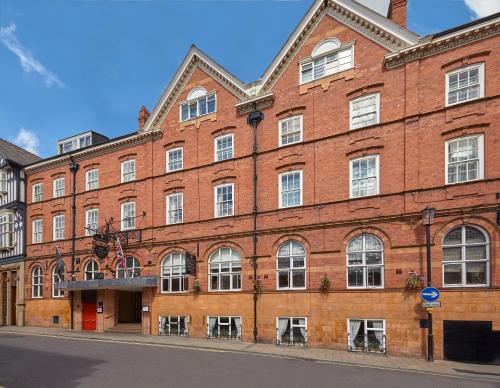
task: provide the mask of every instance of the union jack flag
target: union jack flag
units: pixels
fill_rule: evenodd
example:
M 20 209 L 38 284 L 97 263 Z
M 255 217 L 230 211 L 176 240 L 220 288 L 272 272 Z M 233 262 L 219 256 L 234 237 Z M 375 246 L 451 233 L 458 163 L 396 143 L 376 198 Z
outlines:
M 124 273 L 126 273 L 126 259 L 124 255 L 120 241 L 118 237 L 116 237 L 116 250 L 117 264 L 117 268 L 120 268 L 124 270 Z

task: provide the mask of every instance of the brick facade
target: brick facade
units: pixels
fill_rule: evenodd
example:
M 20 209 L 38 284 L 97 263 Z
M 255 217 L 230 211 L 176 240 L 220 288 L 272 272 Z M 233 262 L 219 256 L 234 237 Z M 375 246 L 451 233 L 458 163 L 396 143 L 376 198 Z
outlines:
M 261 110 L 265 116 L 257 131 L 258 218 L 258 278 L 263 286 L 257 302 L 259 341 L 276 341 L 276 317 L 308 317 L 308 343 L 316 347 L 347 348 L 348 318 L 385 319 L 388 353 L 422 357 L 426 351 L 426 331 L 419 328 L 419 320 L 426 317 L 418 292 L 409 292 L 405 287 L 409 271 L 425 276 L 425 232 L 419 212 L 429 203 L 438 211 L 432 228 L 432 284 L 442 290 L 442 308 L 434 311 L 436 358 L 443 358 L 443 320 L 492 321 L 494 330 L 500 330 L 500 242 L 497 222 L 500 162 L 500 134 L 498 130 L 500 101 L 498 34 L 389 69 L 383 63 L 388 50 L 352 28 L 326 15 L 318 23 L 272 86 L 274 104 Z M 162 294 L 158 288 L 143 291 L 143 304 L 151 308 L 142 314 L 143 333 L 157 335 L 159 315 L 185 315 L 190 317 L 189 336 L 206 337 L 208 316 L 238 316 L 242 318 L 242 339 L 250 342 L 253 330 L 252 207 L 252 129 L 234 107 L 241 99 L 200 66 L 194 68 L 160 125 L 160 131 L 125 145 L 74 156 L 80 167 L 76 177 L 76 255 L 80 258 L 75 279 L 83 281 L 83 269 L 92 256 L 92 238 L 85 236 L 85 210 L 98 207 L 100 225 L 107 219 L 120 220 L 120 203 L 136 201 L 137 229 L 142 231 L 142 243 L 128 245 L 126 254 L 139 259 L 143 276 L 159 277 L 161 260 L 170 252 L 190 252 L 196 254 L 201 293 L 191 291 L 194 277 L 189 277 L 189 293 Z M 71 200 L 69 159 L 62 157 L 47 166 L 28 169 L 28 200 L 34 183 L 44 182 L 44 201 L 28 205 L 28 236 L 31 236 L 31 219 L 44 219 L 44 244 L 29 244 L 26 266 L 26 325 L 50 326 L 54 315 L 60 316 L 60 326 L 69 327 L 70 309 L 67 291 L 62 299 L 51 298 L 51 276 L 56 245 L 62 250 L 67 269 L 71 267 Z M 445 233 L 462 224 L 479 226 L 489 236 L 489 285 L 476 288 L 443 288 L 442 243 Z M 383 289 L 347 289 L 346 250 L 350 239 L 364 233 L 376 235 L 383 244 Z M 484 179 L 456 185 L 445 185 L 445 141 L 471 134 L 484 134 Z M 332 37 L 342 42 L 354 42 L 355 68 L 300 86 L 300 64 L 321 40 Z M 481 61 L 485 68 L 485 98 L 445 108 L 445 77 L 448 72 Z M 276 290 L 276 255 L 280 244 L 291 239 L 301 242 L 306 249 L 306 290 Z M 208 259 L 219 247 L 231 247 L 242 256 L 241 291 L 208 292 Z M 379 154 L 381 194 L 363 198 L 349 199 L 349 161 L 361 156 Z M 193 88 L 200 86 L 217 94 L 217 112 L 186 122 L 179 123 L 179 105 Z M 353 98 L 380 92 L 380 124 L 349 131 L 349 103 Z M 278 175 L 295 169 L 303 172 L 303 206 L 279 210 Z M 279 148 L 278 121 L 299 114 L 303 115 L 303 142 Z M 214 187 L 223 183 L 234 183 L 234 216 L 214 219 Z M 99 290 L 97 299 L 104 302 L 104 314 L 98 314 L 97 330 L 104 330 L 117 324 L 115 290 Z M 183 192 L 183 224 L 166 225 L 166 194 Z M 234 158 L 214 163 L 214 137 L 230 133 L 234 134 Z M 166 150 L 183 147 L 183 171 L 166 173 Z M 32 298 L 31 273 L 36 264 L 44 269 L 43 298 Z M 59 214 L 66 215 L 65 240 L 52 243 L 52 216 Z M 136 181 L 120 184 L 120 163 L 128 158 L 136 161 Z M 99 190 L 85 191 L 85 171 L 99 168 Z M 66 175 L 66 196 L 52 200 L 52 179 Z M 81 328 L 81 292 L 74 292 L 75 329 Z M 113 251 L 100 268 L 108 278 L 116 266 Z M 328 292 L 320 291 L 321 280 L 325 274 L 333 281 Z M 142 113 L 141 129 L 148 116 Z

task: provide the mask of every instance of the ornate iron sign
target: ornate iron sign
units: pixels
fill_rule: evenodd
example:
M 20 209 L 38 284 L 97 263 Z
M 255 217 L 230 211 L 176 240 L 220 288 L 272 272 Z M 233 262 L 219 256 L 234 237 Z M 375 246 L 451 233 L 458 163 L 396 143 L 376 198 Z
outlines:
M 191 275 L 196 276 L 196 256 L 190 253 L 186 253 L 186 271 L 188 275 Z

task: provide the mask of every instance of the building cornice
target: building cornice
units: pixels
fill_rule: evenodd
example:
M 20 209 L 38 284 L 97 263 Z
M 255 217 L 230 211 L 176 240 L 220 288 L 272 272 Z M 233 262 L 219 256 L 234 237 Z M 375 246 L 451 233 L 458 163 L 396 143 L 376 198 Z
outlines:
M 393 68 L 412 61 L 421 59 L 438 54 L 442 52 L 454 49 L 490 37 L 500 34 L 500 19 L 497 19 L 446 35 L 433 40 L 426 41 L 403 49 L 395 53 L 386 55 L 384 60 L 386 68 Z
M 236 110 L 237 108 L 237 113 L 241 115 L 246 114 L 254 110 L 258 110 L 266 108 L 272 106 L 274 99 L 274 92 L 270 92 L 235 104 Z

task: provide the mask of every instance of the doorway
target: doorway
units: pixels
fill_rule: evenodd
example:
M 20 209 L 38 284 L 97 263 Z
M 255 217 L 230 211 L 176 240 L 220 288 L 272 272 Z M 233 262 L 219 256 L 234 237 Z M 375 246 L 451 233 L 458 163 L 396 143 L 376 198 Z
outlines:
M 141 323 L 142 311 L 142 292 L 130 292 L 120 291 L 118 294 L 118 304 L 119 306 L 118 323 Z
M 82 330 L 89 331 L 96 331 L 96 320 L 97 298 L 97 291 L 91 290 L 89 291 L 82 291 Z

